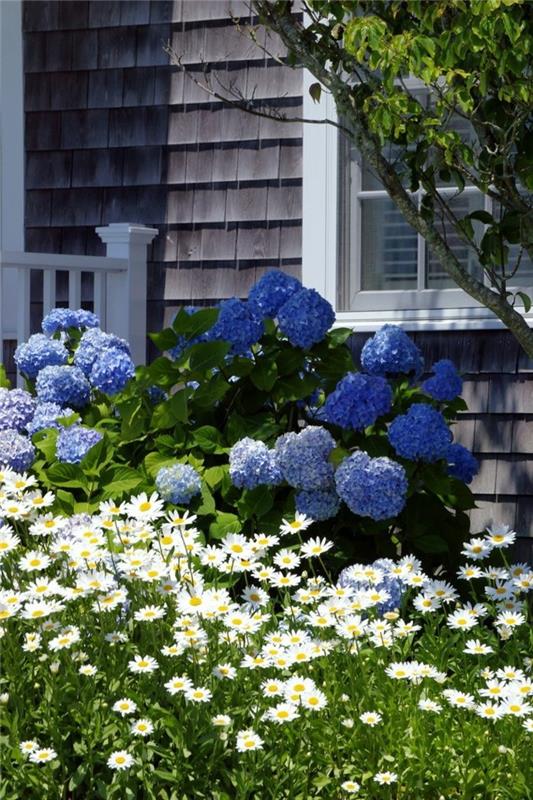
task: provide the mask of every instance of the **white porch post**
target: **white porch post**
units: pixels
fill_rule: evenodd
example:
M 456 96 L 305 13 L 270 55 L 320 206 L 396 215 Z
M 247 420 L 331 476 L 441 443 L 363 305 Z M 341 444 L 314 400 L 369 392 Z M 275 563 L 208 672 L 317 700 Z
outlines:
M 158 229 L 127 223 L 114 223 L 96 229 L 97 234 L 106 245 L 106 256 L 114 258 L 127 258 L 129 267 L 124 274 L 107 274 L 106 309 L 106 325 L 109 332 L 121 336 L 129 341 L 133 360 L 137 364 L 145 364 L 146 356 L 147 251 L 147 247 L 157 234 Z
M 24 118 L 23 95 L 22 14 L 22 0 L 0 0 L 0 250 L 24 251 Z M 17 273 L 15 269 L 3 269 L 0 265 L 0 363 L 3 359 L 3 339 L 16 339 L 18 334 L 29 332 L 29 318 L 22 306 L 24 298 L 20 298 L 20 305 L 11 301 L 18 296 Z

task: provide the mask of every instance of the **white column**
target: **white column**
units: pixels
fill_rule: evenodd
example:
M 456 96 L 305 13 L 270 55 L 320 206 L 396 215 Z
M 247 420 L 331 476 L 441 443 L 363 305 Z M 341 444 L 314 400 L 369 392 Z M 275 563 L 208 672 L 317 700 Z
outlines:
M 127 223 L 115 223 L 96 228 L 97 234 L 106 245 L 106 256 L 114 258 L 127 258 L 128 268 L 126 273 L 107 273 L 106 312 L 105 324 L 108 332 L 113 333 L 127 339 L 130 344 L 132 357 L 136 364 L 145 363 L 146 355 L 147 252 L 147 247 L 158 233 L 158 229 Z
M 22 0 L 0 0 L 0 251 L 24 251 L 24 119 L 23 96 L 22 15 Z M 3 269 L 0 263 L 0 363 L 2 359 L 2 339 L 15 338 L 21 331 L 20 319 L 28 315 L 19 313 L 18 303 L 13 301 L 19 296 L 17 281 L 17 269 Z

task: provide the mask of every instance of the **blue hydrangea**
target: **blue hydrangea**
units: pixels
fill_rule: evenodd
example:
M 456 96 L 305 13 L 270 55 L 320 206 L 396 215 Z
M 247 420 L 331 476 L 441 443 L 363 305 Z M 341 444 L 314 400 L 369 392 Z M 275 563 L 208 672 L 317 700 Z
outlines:
M 358 451 L 342 461 L 335 474 L 335 482 L 338 494 L 354 514 L 378 521 L 392 518 L 398 515 L 404 508 L 408 486 L 406 472 L 401 465 L 386 457 L 372 458 L 365 452 Z
M 97 328 L 93 328 L 84 332 L 81 337 L 78 346 L 74 355 L 74 364 L 81 369 L 86 376 L 89 376 L 96 360 L 100 358 L 101 354 L 106 350 L 111 348 L 120 350 L 130 356 L 130 349 L 127 341 L 112 334 L 108 334 Z
M 14 430 L 0 430 L 0 467 L 8 467 L 18 472 L 23 472 L 29 469 L 35 457 L 35 449 L 30 439 Z
M 27 424 L 26 429 L 30 436 L 44 429 L 52 429 L 61 430 L 62 426 L 58 423 L 57 419 L 68 417 L 75 413 L 70 407 L 63 408 L 59 405 L 55 403 L 44 402 L 37 405 L 32 420 Z
M 56 403 L 62 406 L 71 406 L 76 409 L 82 408 L 89 402 L 90 394 L 90 386 L 82 370 L 75 366 L 49 366 L 40 371 L 36 383 L 36 389 L 39 402 L 47 402 Z
M 418 376 L 423 370 L 424 362 L 420 350 L 402 329 L 393 325 L 385 325 L 372 337 L 368 340 L 363 347 L 361 355 L 361 363 L 365 371 L 374 375 L 392 375 L 413 373 Z
M 252 489 L 260 485 L 276 485 L 284 481 L 276 461 L 275 452 L 271 450 L 262 442 L 246 437 L 236 443 L 231 449 L 229 456 L 229 472 L 232 483 L 239 488 Z
M 103 351 L 93 365 L 89 379 L 92 385 L 101 391 L 109 395 L 114 395 L 121 391 L 135 374 L 135 366 L 130 356 L 122 350 L 115 348 L 111 348 Z
M 64 345 L 58 340 L 52 339 L 43 334 L 35 334 L 29 337 L 27 342 L 20 344 L 17 348 L 14 355 L 14 359 L 17 366 L 22 373 L 32 380 L 36 378 L 40 370 L 46 366 L 66 364 L 68 357 L 68 352 Z
M 172 503 L 181 505 L 188 504 L 193 497 L 201 492 L 202 483 L 199 475 L 193 467 L 187 464 L 177 463 L 167 467 L 161 468 L 157 474 L 155 484 L 162 498 L 167 501 Z
M 161 388 L 156 385 L 151 385 L 147 390 L 148 397 L 151 403 L 155 405 L 167 399 L 168 395 Z
M 278 325 L 281 332 L 286 335 L 290 343 L 304 349 L 308 349 L 323 339 L 335 320 L 335 314 L 330 303 L 319 294 L 315 289 L 302 288 L 290 297 L 278 310 Z
M 293 432 L 285 434 L 278 438 L 275 447 L 277 462 L 285 481 L 295 488 L 305 490 L 328 489 L 333 485 L 333 466 L 328 460 L 329 456 L 335 445 L 335 441 L 329 432 L 321 426 L 309 426 L 297 434 Z
M 335 517 L 340 507 L 340 498 L 334 490 L 314 490 L 310 491 L 301 491 L 296 494 L 295 499 L 296 510 L 301 513 L 315 520 L 321 521 Z
M 237 298 L 231 298 L 221 303 L 219 316 L 210 333 L 210 338 L 214 340 L 222 340 L 231 343 L 231 355 L 246 355 L 252 345 L 256 344 L 264 333 L 263 321 L 248 303 Z
M 479 464 L 477 460 L 467 448 L 457 443 L 449 445 L 446 455 L 448 465 L 448 473 L 449 475 L 462 481 L 467 484 L 471 483 L 473 479 L 479 471 Z
M 447 359 L 443 359 L 436 362 L 432 368 L 433 376 L 423 382 L 422 387 L 430 396 L 439 401 L 451 401 L 461 394 L 463 386 L 463 382 L 461 377 L 458 373 L 453 362 Z
M 379 613 L 383 614 L 400 608 L 402 598 L 407 588 L 405 584 L 397 577 L 391 573 L 392 568 L 396 566 L 393 560 L 385 558 L 380 558 L 368 565 L 370 569 L 378 570 L 384 575 L 377 583 L 361 579 L 361 565 L 356 565 L 343 569 L 339 576 L 338 582 L 341 587 L 350 587 L 356 590 L 367 589 L 371 588 L 378 591 L 386 591 L 389 595 L 388 599 L 376 607 Z
M 335 390 L 328 396 L 324 405 L 321 410 L 321 419 L 346 429 L 359 431 L 375 423 L 378 418 L 388 413 L 391 409 L 393 396 L 391 387 L 384 377 L 353 372 L 347 374 L 337 385 Z
M 433 462 L 446 457 L 452 435 L 442 414 L 431 406 L 424 403 L 414 403 L 405 414 L 399 416 L 390 424 L 388 436 L 390 442 L 398 455 L 409 460 L 420 460 L 426 462 Z
M 44 317 L 42 321 L 42 329 L 44 334 L 51 335 L 59 331 L 68 331 L 69 328 L 79 328 L 98 327 L 100 323 L 96 315 L 91 312 L 81 309 L 75 310 L 67 308 L 55 308 Z
M 273 269 L 266 273 L 262 277 L 252 288 L 249 293 L 248 299 L 249 303 L 257 312 L 259 316 L 272 318 L 276 317 L 278 311 L 285 302 L 293 295 L 302 288 L 301 282 L 297 279 L 285 273 L 278 269 Z
M 21 433 L 24 430 L 34 414 L 36 403 L 34 398 L 26 391 L 22 389 L 14 389 L 10 390 L 6 388 L 0 387 L 0 430 L 14 429 Z
M 73 463 L 80 463 L 87 454 L 91 448 L 103 438 L 103 434 L 93 429 L 83 427 L 79 425 L 74 425 L 66 428 L 61 428 L 56 441 L 56 457 L 60 462 Z

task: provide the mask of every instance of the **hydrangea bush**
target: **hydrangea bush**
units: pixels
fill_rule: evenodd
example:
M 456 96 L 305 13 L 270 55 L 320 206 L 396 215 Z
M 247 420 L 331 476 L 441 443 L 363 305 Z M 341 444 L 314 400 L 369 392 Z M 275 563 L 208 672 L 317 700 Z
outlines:
M 275 270 L 266 273 L 251 290 L 247 301 L 232 297 L 215 308 L 182 308 L 169 328 L 151 336 L 164 355 L 135 371 L 126 342 L 100 329 L 91 312 L 56 309 L 43 320 L 43 330 L 17 349 L 16 362 L 27 379 L 27 391 L 4 391 L 0 399 L 0 427 L 14 428 L 38 452 L 33 468 L 48 486 L 58 488 L 58 511 L 94 510 L 99 501 L 134 490 L 151 492 L 156 486 L 167 500 L 179 506 L 191 503 L 207 535 L 215 540 L 228 532 L 277 531 L 282 518 L 297 512 L 312 515 L 336 540 L 338 562 L 364 557 L 389 556 L 401 549 L 441 560 L 451 557 L 469 528 L 466 511 L 474 505 L 468 486 L 478 467 L 472 455 L 453 439 L 453 419 L 465 406 L 460 397 L 462 380 L 449 360 L 426 365 L 415 343 L 398 327 L 387 325 L 366 341 L 358 366 L 348 344 L 350 330 L 331 328 L 335 316 L 329 303 L 314 290 L 302 287 L 298 280 Z M 27 468 L 27 464 L 3 459 L 6 465 Z M 18 453 L 20 440 L 11 446 Z
M 510 561 L 506 554 L 516 535 L 508 527 L 492 528 L 463 544 L 464 561 L 456 574 L 429 573 L 415 556 L 353 563 L 335 579 L 324 567 L 324 559 L 336 546 L 332 538 L 320 535 L 320 524 L 298 514 L 283 521 L 277 532 L 224 533 L 215 543 L 208 542 L 192 509 L 165 505 L 158 493 L 124 495 L 121 500 L 100 502 L 91 513 L 53 514 L 56 497 L 32 476 L 5 469 L 0 474 L 0 620 L 2 671 L 0 678 L 1 795 L 4 800 L 123 800 L 129 798 L 180 800 L 346 800 L 438 800 L 528 800 L 532 785 L 533 687 L 532 633 L 528 603 L 533 587 L 532 568 Z M 171 472 L 169 484 L 189 486 L 190 474 Z

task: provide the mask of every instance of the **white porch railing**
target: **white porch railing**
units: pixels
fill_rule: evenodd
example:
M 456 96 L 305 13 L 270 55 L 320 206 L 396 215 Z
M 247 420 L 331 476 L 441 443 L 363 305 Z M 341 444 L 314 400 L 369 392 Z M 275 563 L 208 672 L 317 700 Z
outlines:
M 94 311 L 100 319 L 102 329 L 129 340 L 133 360 L 137 364 L 144 363 L 146 355 L 147 246 L 158 233 L 157 229 L 126 223 L 113 223 L 95 230 L 106 246 L 106 257 L 22 252 L 0 252 L 0 363 L 4 341 L 14 340 L 18 343 L 26 340 L 30 334 L 30 272 L 37 269 L 43 274 L 43 316 L 56 306 L 56 271 L 68 271 L 68 306 L 77 309 L 81 305 L 81 275 L 86 272 L 94 274 Z

